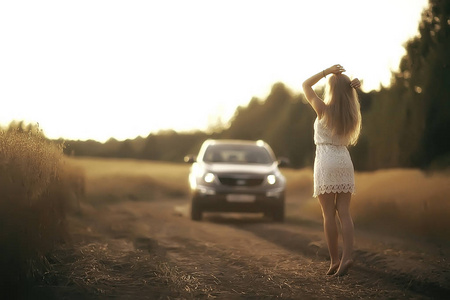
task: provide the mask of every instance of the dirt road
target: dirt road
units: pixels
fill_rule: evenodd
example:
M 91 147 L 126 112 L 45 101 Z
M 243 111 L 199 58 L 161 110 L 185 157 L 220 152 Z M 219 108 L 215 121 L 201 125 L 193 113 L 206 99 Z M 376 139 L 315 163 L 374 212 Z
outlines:
M 34 295 L 58 299 L 277 299 L 440 299 L 450 295 L 449 250 L 443 247 L 406 239 L 391 238 L 356 231 L 355 265 L 347 276 L 337 278 L 324 275 L 329 264 L 327 251 L 320 222 L 305 219 L 300 221 L 289 218 L 289 211 L 294 208 L 294 200 L 288 201 L 286 223 L 275 223 L 261 215 L 235 214 L 207 214 L 202 222 L 193 222 L 188 217 L 189 205 L 187 199 L 163 199 L 149 202 L 131 200 L 95 206 L 83 205 L 80 214 L 69 216 L 69 224 L 73 242 L 57 251 L 51 261 L 54 270 L 45 276 L 46 285 L 35 289 Z

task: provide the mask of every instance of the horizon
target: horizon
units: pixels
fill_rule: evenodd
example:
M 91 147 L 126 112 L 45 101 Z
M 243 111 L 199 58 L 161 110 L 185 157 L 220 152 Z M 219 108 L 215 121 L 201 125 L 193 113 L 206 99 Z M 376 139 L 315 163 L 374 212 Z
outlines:
M 112 138 L 120 141 L 142 137 L 165 130 L 173 130 L 178 132 L 205 131 L 217 122 L 227 123 L 239 106 L 246 106 L 252 98 L 266 99 L 274 83 L 281 82 L 295 94 L 301 93 L 301 82 L 309 76 L 337 63 L 342 64 L 347 70 L 346 75 L 361 78 L 365 92 L 389 86 L 392 72 L 396 71 L 405 51 L 403 44 L 417 34 L 422 11 L 428 6 L 428 1 L 420 0 L 371 1 L 363 6 L 355 0 L 337 2 L 331 0 L 302 3 L 295 1 L 216 1 L 169 1 L 157 4 L 140 1 L 129 3 L 102 0 L 67 3 L 54 1 L 0 3 L 0 37 L 7 47 L 0 48 L 0 80 L 3 84 L 0 95 L 5 104 L 0 113 L 0 126 L 7 126 L 12 120 L 39 125 L 49 139 L 92 140 L 104 142 Z

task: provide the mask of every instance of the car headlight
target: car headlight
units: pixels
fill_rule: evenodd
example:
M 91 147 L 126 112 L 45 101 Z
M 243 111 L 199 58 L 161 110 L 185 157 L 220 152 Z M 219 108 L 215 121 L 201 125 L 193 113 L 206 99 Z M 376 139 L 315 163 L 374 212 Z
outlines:
M 267 181 L 270 185 L 274 185 L 275 184 L 277 180 L 275 175 L 272 174 L 267 176 Z
M 205 179 L 203 180 L 207 183 L 211 183 L 214 182 L 215 178 L 215 175 L 212 173 L 206 173 L 203 178 Z

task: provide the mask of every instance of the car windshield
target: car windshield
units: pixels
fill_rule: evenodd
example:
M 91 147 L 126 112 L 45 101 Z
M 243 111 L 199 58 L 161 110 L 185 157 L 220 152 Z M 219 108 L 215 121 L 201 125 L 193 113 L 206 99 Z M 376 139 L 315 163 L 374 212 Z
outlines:
M 271 164 L 273 161 L 271 156 L 267 150 L 263 147 L 255 145 L 222 144 L 218 144 L 216 145 L 212 145 L 208 147 L 204 155 L 203 161 L 211 163 L 224 163 L 247 164 Z

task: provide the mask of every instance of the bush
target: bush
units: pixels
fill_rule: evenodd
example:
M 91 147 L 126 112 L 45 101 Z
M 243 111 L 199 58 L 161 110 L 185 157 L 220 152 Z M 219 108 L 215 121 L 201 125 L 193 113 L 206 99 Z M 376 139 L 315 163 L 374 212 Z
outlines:
M 69 193 L 65 177 L 69 173 L 63 170 L 68 167 L 63 163 L 62 145 L 57 145 L 46 140 L 39 128 L 31 128 L 27 130 L 10 128 L 6 131 L 0 131 L 0 267 L 2 271 L 0 275 L 0 290 L 16 293 L 23 290 L 24 284 L 29 285 L 35 279 L 43 274 L 48 267 L 46 256 L 56 245 L 65 240 L 67 233 L 65 223 L 65 202 Z

